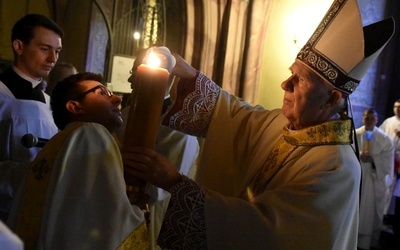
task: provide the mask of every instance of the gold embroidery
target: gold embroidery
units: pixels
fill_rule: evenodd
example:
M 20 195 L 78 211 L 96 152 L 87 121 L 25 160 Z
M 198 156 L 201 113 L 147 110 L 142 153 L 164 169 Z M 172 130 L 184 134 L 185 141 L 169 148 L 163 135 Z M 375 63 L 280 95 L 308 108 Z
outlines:
M 291 144 L 289 144 L 282 136 L 274 147 L 265 164 L 255 179 L 250 185 L 251 186 L 247 189 L 248 193 L 248 197 L 253 197 L 261 193 L 265 188 L 270 179 L 271 175 L 265 175 L 269 171 L 273 171 L 276 166 L 281 166 L 285 161 L 298 146 Z
M 303 155 L 313 147 L 320 145 L 328 145 L 351 144 L 351 120 L 337 120 L 331 121 L 315 126 L 300 130 L 292 131 L 294 130 L 289 130 L 287 126 L 283 129 L 282 133 L 283 135 L 276 144 L 269 155 L 264 166 L 260 169 L 247 189 L 247 197 L 250 199 L 258 195 L 264 191 L 270 181 L 281 167 L 288 162 L 289 156 L 291 161 L 297 159 Z M 295 155 L 292 153 L 301 146 L 303 146 L 303 149 L 297 151 Z
M 145 222 L 144 222 L 140 225 L 129 234 L 117 249 L 120 250 L 128 250 L 135 249 L 140 250 L 145 249 L 147 250 L 149 247 L 148 235 L 147 231 L 147 227 Z
M 53 154 L 51 150 L 47 154 L 47 150 L 42 150 L 30 165 L 25 181 L 22 194 L 20 208 L 16 222 L 15 233 L 23 240 L 25 249 L 36 249 L 36 247 L 39 236 L 44 205 L 45 204 L 48 187 L 49 182 L 55 159 L 57 155 Z M 64 136 L 59 136 L 59 135 L 52 138 L 52 145 L 61 145 L 61 141 L 64 141 Z M 74 125 L 70 125 L 71 131 L 80 126 L 79 122 Z
M 38 157 L 39 160 L 35 160 L 30 167 L 31 168 L 27 175 L 25 182 L 24 192 L 22 196 L 20 214 L 17 220 L 15 232 L 23 241 L 26 249 L 35 249 L 39 235 L 42 215 L 42 209 L 43 209 L 47 192 L 48 184 L 50 177 L 53 158 L 47 159 Z
M 325 55 L 321 53 L 315 48 L 316 44 L 324 34 L 326 30 L 331 24 L 344 6 L 346 1 L 347 0 L 337 0 L 331 7 L 326 14 L 323 20 L 319 25 L 304 47 L 300 51 L 297 56 L 297 59 L 301 61 L 310 67 L 317 72 L 322 76 L 334 86 L 339 89 L 347 93 L 352 93 L 358 86 L 360 81 L 350 77 L 341 69 L 330 60 Z
M 315 126 L 300 130 L 292 131 L 285 127 L 283 130 L 283 135 L 285 139 L 288 143 L 293 144 L 300 146 L 309 145 L 326 145 L 347 144 L 351 143 L 351 120 L 337 120 L 329 121 L 325 123 Z

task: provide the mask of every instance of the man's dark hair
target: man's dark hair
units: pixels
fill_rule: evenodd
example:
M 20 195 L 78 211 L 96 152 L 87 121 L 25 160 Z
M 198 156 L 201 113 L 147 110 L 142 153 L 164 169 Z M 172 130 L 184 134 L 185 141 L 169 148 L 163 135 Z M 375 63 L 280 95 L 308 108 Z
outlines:
M 53 89 L 50 103 L 53 114 L 53 118 L 57 126 L 60 130 L 64 129 L 67 124 L 71 122 L 71 115 L 66 106 L 67 102 L 71 100 L 75 100 L 79 101 L 77 98 L 78 95 L 83 92 L 82 88 L 79 83 L 86 80 L 92 80 L 97 81 L 101 83 L 103 80 L 102 75 L 89 72 L 85 72 L 72 75 L 67 77 L 57 83 Z
M 54 21 L 47 17 L 43 15 L 37 14 L 28 14 L 17 21 L 14 26 L 12 30 L 11 41 L 12 42 L 17 39 L 21 40 L 23 43 L 28 44 L 32 39 L 34 34 L 33 32 L 35 28 L 40 26 L 53 31 L 57 34 L 62 38 L 64 34 L 62 30 Z
M 378 116 L 378 115 L 377 111 L 373 108 L 369 108 L 365 110 L 363 116 L 364 114 L 364 116 L 369 114 L 373 114 L 377 116 Z

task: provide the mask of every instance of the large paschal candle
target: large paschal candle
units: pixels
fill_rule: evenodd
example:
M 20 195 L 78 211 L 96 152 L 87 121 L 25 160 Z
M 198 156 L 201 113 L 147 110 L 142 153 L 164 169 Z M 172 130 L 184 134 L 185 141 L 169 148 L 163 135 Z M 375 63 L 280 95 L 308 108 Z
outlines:
M 131 146 L 140 146 L 154 149 L 158 131 L 161 121 L 161 113 L 168 82 L 169 73 L 166 69 L 150 64 L 155 63 L 156 65 L 157 58 L 154 58 L 155 55 L 150 55 L 147 62 L 143 62 L 148 64 L 142 64 L 137 68 L 134 86 L 132 92 L 131 103 L 125 132 L 123 148 L 127 148 Z M 128 195 L 131 201 L 134 200 L 144 193 L 145 181 L 136 177 L 125 174 L 125 179 L 127 186 Z

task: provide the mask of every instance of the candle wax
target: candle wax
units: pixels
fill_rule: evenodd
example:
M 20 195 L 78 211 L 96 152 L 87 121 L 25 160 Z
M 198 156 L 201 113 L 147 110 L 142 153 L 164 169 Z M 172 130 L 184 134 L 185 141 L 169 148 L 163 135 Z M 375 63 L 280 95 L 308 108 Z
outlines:
M 126 127 L 123 147 L 136 146 L 141 146 L 154 149 L 156 141 L 158 130 L 161 123 L 161 113 L 169 76 L 168 70 L 161 68 L 154 68 L 144 64 L 142 64 L 137 68 L 136 79 L 132 92 L 131 103 Z M 138 185 L 130 182 L 136 182 L 135 178 L 128 177 L 126 180 L 127 184 Z

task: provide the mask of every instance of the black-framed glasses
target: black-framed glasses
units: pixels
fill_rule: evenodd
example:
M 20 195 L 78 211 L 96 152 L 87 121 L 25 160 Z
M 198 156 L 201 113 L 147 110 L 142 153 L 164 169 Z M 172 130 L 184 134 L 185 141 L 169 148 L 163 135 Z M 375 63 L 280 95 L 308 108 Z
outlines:
M 97 90 L 98 89 L 100 89 L 100 94 L 104 96 L 111 97 L 113 94 L 107 87 L 101 84 L 100 84 L 84 92 L 77 95 L 74 99 L 80 100 L 81 99 L 91 92 L 93 92 Z

